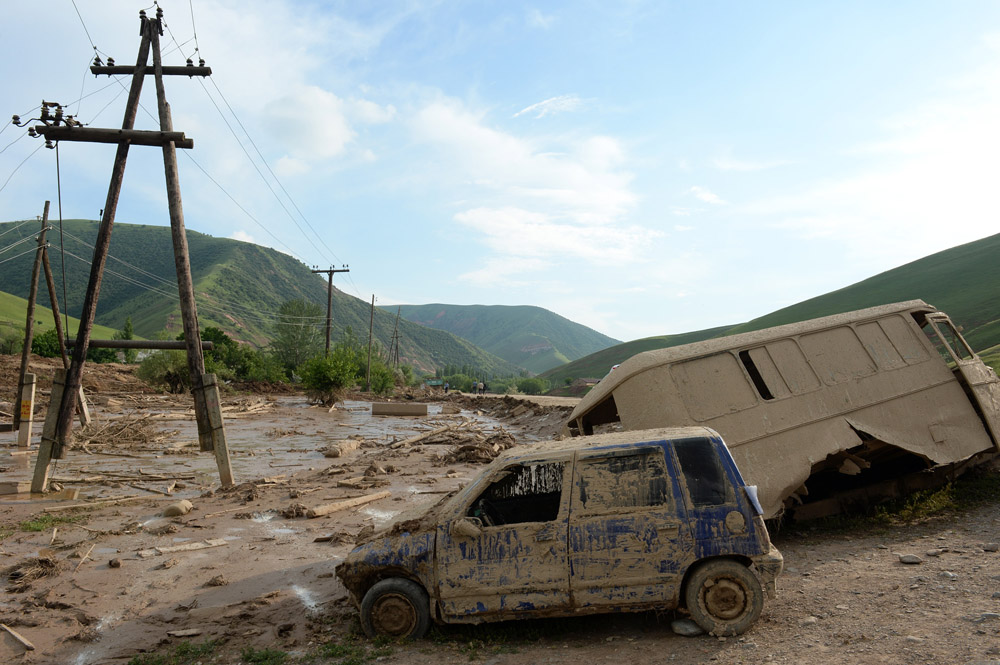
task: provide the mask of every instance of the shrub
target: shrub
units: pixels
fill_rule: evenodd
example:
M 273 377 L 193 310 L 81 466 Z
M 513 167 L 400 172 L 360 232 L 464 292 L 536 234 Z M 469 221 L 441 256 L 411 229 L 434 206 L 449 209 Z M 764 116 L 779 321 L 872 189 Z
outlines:
M 345 354 L 331 353 L 329 357 L 317 356 L 307 361 L 299 369 L 303 385 L 311 398 L 326 405 L 331 405 L 343 397 L 344 393 L 355 384 L 358 369 L 352 358 Z

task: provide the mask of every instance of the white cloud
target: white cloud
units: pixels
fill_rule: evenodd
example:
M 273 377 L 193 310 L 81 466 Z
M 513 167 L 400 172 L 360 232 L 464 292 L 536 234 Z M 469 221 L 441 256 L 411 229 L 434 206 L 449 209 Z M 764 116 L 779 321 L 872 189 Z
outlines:
M 555 20 L 555 17 L 551 15 L 544 15 L 540 10 L 533 8 L 528 10 L 526 19 L 529 27 L 544 29 L 549 29 Z
M 930 101 L 885 121 L 885 138 L 844 150 L 844 156 L 854 160 L 846 173 L 804 186 L 800 193 L 764 198 L 740 210 L 766 218 L 771 225 L 800 237 L 837 245 L 865 271 L 883 269 L 959 244 L 996 233 L 1000 203 L 996 183 L 996 155 L 1000 153 L 1000 71 L 994 63 L 967 77 L 945 97 Z
M 788 165 L 791 161 L 785 160 L 755 161 L 741 160 L 736 159 L 729 155 L 717 157 L 713 162 L 713 166 L 717 169 L 723 171 L 750 172 L 761 171 Z
M 528 114 L 535 114 L 536 119 L 562 112 L 572 112 L 580 109 L 582 105 L 582 100 L 578 97 L 574 95 L 564 95 L 553 97 L 531 105 L 515 113 L 513 117 L 517 117 Z
M 630 187 L 632 176 L 620 168 L 625 156 L 616 140 L 609 137 L 549 139 L 558 146 L 541 145 L 546 139 L 527 140 L 487 126 L 482 113 L 472 113 L 453 100 L 429 104 L 418 112 L 411 123 L 416 138 L 437 148 L 446 160 L 443 168 L 449 169 L 455 177 L 483 188 L 476 194 L 483 204 L 495 197 L 497 206 L 520 205 L 526 209 L 541 209 L 554 216 L 570 219 L 577 224 L 597 225 L 616 223 L 636 204 L 636 197 Z
M 258 244 L 256 239 L 253 236 L 241 229 L 233 232 L 230 236 L 230 238 L 239 241 L 251 243 Z
M 701 201 L 716 205 L 726 205 L 726 202 L 708 189 L 700 186 L 693 186 L 687 191 Z

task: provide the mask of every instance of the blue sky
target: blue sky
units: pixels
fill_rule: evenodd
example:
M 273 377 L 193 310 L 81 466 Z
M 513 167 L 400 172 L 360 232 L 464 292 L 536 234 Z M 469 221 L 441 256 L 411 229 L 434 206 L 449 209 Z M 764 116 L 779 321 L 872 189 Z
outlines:
M 741 322 L 952 246 L 996 233 L 1000 140 L 1000 2 L 422 2 L 341 2 L 165 0 L 165 64 L 181 64 L 197 47 L 214 72 L 211 82 L 167 79 L 175 127 L 194 139 L 196 148 L 178 159 L 188 229 L 265 244 L 293 254 L 309 265 L 350 264 L 351 272 L 334 280 L 347 293 L 382 303 L 536 304 L 622 340 Z M 26 2 L 6 7 L 0 28 L 3 116 L 35 117 L 41 99 L 63 101 L 86 125 L 120 127 L 124 101 L 123 86 L 88 75 L 94 45 L 122 65 L 135 63 L 139 1 L 58 0 L 43 17 Z M 0 137 L 0 220 L 39 216 L 45 198 L 56 202 L 55 153 L 8 124 Z M 115 147 L 65 143 L 60 148 L 63 217 L 96 219 L 103 206 Z M 117 222 L 168 225 L 160 150 L 134 147 L 130 154 Z M 156 116 L 151 80 L 144 89 L 143 106 Z M 141 110 L 137 128 L 154 129 L 153 117 Z

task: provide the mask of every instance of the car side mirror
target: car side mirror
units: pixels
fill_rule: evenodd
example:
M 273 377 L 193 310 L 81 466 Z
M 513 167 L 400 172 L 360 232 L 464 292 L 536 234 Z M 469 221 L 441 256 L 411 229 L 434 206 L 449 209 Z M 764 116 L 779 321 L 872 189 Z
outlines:
M 453 522 L 451 528 L 451 535 L 455 537 L 474 538 L 478 538 L 482 532 L 482 523 L 480 519 L 476 517 L 464 517 Z

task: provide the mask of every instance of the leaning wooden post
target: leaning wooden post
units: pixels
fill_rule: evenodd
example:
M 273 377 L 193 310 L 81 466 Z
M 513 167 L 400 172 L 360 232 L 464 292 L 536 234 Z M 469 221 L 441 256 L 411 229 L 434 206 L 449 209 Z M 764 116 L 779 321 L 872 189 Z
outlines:
M 222 415 L 220 397 L 216 374 L 203 374 L 202 381 L 208 415 L 210 422 L 213 448 L 220 474 L 220 482 L 223 487 L 232 486 L 235 482 L 232 472 L 228 448 L 226 444 L 224 426 Z
M 33 331 L 39 274 L 41 267 L 50 202 L 45 202 L 40 234 L 38 238 L 38 249 L 34 261 L 28 297 L 26 317 L 25 336 L 18 380 L 18 388 L 15 399 L 13 419 L 13 429 L 18 430 L 20 426 L 21 408 L 20 401 L 28 366 L 33 338 Z
M 162 148 L 165 172 L 167 196 L 183 327 L 187 349 L 187 358 L 195 405 L 195 411 L 201 451 L 215 451 L 220 474 L 220 481 L 224 487 L 233 485 L 234 481 L 229 463 L 229 456 L 219 404 L 217 384 L 213 392 L 214 409 L 209 406 L 209 394 L 204 383 L 205 371 L 184 220 L 175 146 L 174 140 L 164 140 Z M 173 132 L 170 109 L 166 100 L 159 39 L 161 29 L 162 9 L 158 7 L 156 22 L 150 32 L 154 75 L 161 132 Z
M 59 460 L 63 454 L 63 444 L 69 437 L 87 351 L 91 332 L 96 313 L 96 308 L 118 202 L 123 181 L 124 172 L 131 141 L 126 137 L 119 140 L 100 228 L 94 243 L 94 252 L 88 286 L 81 312 L 76 344 L 71 363 L 66 375 L 66 382 L 70 389 L 63 394 L 60 402 L 51 401 L 49 410 L 58 410 L 59 415 L 54 436 L 52 455 Z M 155 32 L 151 21 L 147 20 L 144 10 L 139 12 L 142 36 L 122 125 L 123 130 L 133 130 L 139 106 L 139 98 L 147 64 L 150 42 L 150 33 Z
M 36 379 L 35 374 L 31 373 L 25 373 L 23 381 L 20 396 L 20 419 L 17 443 L 18 447 L 26 448 L 30 446 L 31 430 L 32 430 Z
M 64 392 L 67 370 L 61 369 L 55 371 L 50 396 L 50 404 L 43 427 L 42 435 L 31 485 L 31 492 L 40 493 L 46 491 L 48 481 L 49 465 L 53 455 L 57 425 L 60 415 L 60 410 L 52 407 L 59 404 Z
M 46 246 L 42 254 L 42 264 L 50 299 L 51 309 L 54 318 L 57 335 L 59 339 L 60 354 L 62 358 L 64 368 L 68 369 L 70 365 L 68 354 L 66 348 L 66 342 L 61 321 L 56 288 L 49 261 Z M 76 411 L 82 427 L 91 423 L 91 417 L 82 385 L 79 387 Z

